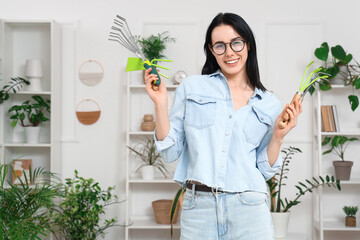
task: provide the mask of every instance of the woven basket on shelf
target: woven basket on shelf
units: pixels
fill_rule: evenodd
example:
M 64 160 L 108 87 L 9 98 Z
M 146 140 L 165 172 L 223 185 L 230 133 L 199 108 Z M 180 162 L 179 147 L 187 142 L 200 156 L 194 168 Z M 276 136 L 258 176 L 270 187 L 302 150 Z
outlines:
M 170 212 L 172 201 L 173 200 L 169 200 L 161 199 L 162 200 L 157 200 L 152 202 L 153 212 L 154 210 L 155 219 L 158 224 L 170 224 Z M 180 210 L 178 209 L 174 219 L 173 223 L 176 223 L 177 221 L 178 215 Z

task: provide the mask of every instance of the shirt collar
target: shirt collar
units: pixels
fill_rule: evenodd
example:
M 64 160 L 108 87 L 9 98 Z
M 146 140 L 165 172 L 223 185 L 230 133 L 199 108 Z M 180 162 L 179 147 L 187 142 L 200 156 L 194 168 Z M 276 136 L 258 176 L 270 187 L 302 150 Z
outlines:
M 259 88 L 255 87 L 254 93 L 252 97 L 250 98 L 254 98 L 256 96 L 260 99 L 262 99 L 264 95 L 264 91 L 260 90 Z M 219 68 L 218 70 L 211 74 L 208 75 L 211 77 L 219 75 L 225 79 L 226 79 L 225 77 L 220 70 Z

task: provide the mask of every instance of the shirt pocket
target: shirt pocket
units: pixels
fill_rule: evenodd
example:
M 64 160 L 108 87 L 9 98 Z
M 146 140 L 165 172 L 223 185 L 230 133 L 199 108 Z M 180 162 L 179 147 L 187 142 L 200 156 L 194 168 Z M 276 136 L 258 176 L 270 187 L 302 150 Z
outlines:
M 248 116 L 246 122 L 248 122 L 244 125 L 243 132 L 245 136 L 247 142 L 250 143 L 256 147 L 257 147 L 261 144 L 260 143 L 270 127 L 272 122 L 270 118 L 268 116 L 253 108 L 252 109 Z
M 185 125 L 187 126 L 194 127 L 199 129 L 209 127 L 214 125 L 215 118 L 216 114 L 216 108 L 217 104 L 216 99 L 210 97 L 206 97 L 195 95 L 188 95 L 186 102 Z

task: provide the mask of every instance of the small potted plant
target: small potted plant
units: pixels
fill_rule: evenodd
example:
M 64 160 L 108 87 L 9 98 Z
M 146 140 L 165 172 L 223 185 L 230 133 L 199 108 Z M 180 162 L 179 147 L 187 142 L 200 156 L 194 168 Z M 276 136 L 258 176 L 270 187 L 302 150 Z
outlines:
M 336 188 L 340 191 L 341 189 L 339 180 L 335 180 L 334 176 L 328 176 L 328 175 L 324 177 L 320 176 L 318 178 L 314 177 L 310 180 L 306 178 L 304 182 L 300 182 L 294 186 L 298 189 L 298 193 L 296 195 L 294 199 L 289 201 L 287 198 L 282 196 L 282 186 L 286 185 L 284 181 L 287 179 L 287 174 L 289 171 L 288 167 L 293 155 L 302 151 L 298 148 L 289 146 L 291 147 L 280 150 L 284 154 L 282 166 L 278 173 L 271 179 L 267 181 L 269 187 L 270 195 L 270 207 L 271 215 L 273 220 L 275 235 L 276 238 L 286 238 L 287 232 L 287 228 L 290 216 L 290 208 L 300 203 L 299 199 L 307 193 L 312 193 L 316 189 L 320 187 L 332 187 Z
M 11 113 L 10 119 L 12 120 L 11 124 L 11 128 L 15 128 L 18 122 L 26 131 L 27 143 L 38 143 L 39 139 L 40 129 L 39 127 L 41 123 L 49 121 L 49 118 L 45 116 L 46 113 L 50 113 L 50 99 L 44 99 L 40 96 L 32 96 L 32 99 L 35 100 L 35 103 L 31 102 L 28 100 L 24 102 L 20 105 L 13 105 L 8 111 L 8 113 Z
M 322 142 L 322 146 L 325 146 L 329 144 L 331 148 L 328 150 L 323 152 L 323 155 L 327 154 L 332 153 L 338 156 L 341 160 L 342 161 L 333 161 L 333 165 L 335 169 L 335 175 L 337 179 L 342 180 L 350 180 L 351 170 L 353 163 L 352 161 L 345 161 L 344 155 L 349 143 L 360 139 L 353 137 L 354 138 L 349 138 L 345 136 L 340 136 L 336 135 L 338 136 L 329 137 L 325 137 L 323 141 Z
M 346 215 L 345 220 L 345 226 L 352 227 L 356 227 L 356 216 L 355 216 L 358 210 L 358 207 L 356 206 L 344 206 L 343 209 Z
M 166 173 L 168 172 L 164 163 L 161 159 L 160 153 L 156 150 L 155 140 L 148 138 L 145 144 L 143 144 L 139 147 L 128 147 L 131 151 L 134 154 L 138 157 L 139 157 L 142 163 L 137 169 L 136 172 L 140 171 L 141 169 L 141 172 L 143 179 L 148 180 L 154 179 L 154 172 L 156 167 L 164 176 L 165 177 L 167 177 Z
M 351 86 L 355 89 L 360 89 L 360 66 L 358 62 L 353 58 L 352 54 L 346 52 L 340 44 L 330 48 L 327 42 L 323 42 L 320 47 L 316 49 L 314 53 L 317 59 L 319 59 L 322 63 L 321 67 L 322 69 L 319 75 L 323 74 L 329 77 L 321 80 L 319 86 L 320 90 L 326 91 L 332 89 L 331 85 L 340 85 Z M 353 111 L 358 107 L 359 103 L 359 99 L 354 93 L 348 96 L 351 107 Z M 309 93 L 312 93 L 316 88 L 312 88 Z M 331 52 L 331 59 L 329 59 L 329 52 Z
M 141 37 L 137 36 L 137 42 L 139 43 L 146 58 L 150 61 L 154 59 L 160 59 L 164 57 L 163 53 L 166 48 L 167 43 L 175 42 L 175 38 L 170 37 L 169 33 L 170 32 L 166 31 L 162 33 L 158 33 L 158 35 L 152 35 L 146 38 Z M 156 64 L 156 62 L 153 63 Z

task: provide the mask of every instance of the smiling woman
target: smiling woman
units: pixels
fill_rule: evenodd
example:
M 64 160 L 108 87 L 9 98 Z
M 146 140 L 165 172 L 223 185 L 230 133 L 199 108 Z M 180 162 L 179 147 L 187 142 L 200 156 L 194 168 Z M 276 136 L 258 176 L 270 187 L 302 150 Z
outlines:
M 178 161 L 174 180 L 186 188 L 181 217 L 181 239 L 256 239 L 269 240 L 274 238 L 272 223 L 268 206 L 268 194 L 265 181 L 273 176 L 281 165 L 280 148 L 284 137 L 296 124 L 296 119 L 301 110 L 301 103 L 297 101 L 294 106 L 287 106 L 283 111 L 288 111 L 291 120 L 283 130 L 276 127 L 280 120 L 281 106 L 277 98 L 262 85 L 258 68 L 255 39 L 249 26 L 240 16 L 230 13 L 220 13 L 212 21 L 207 31 L 204 46 L 206 61 L 202 71 L 202 75 L 192 76 L 184 79 L 176 91 L 173 106 L 169 117 L 167 110 L 168 99 L 165 83 L 161 83 L 158 91 L 154 91 L 149 84 L 158 78 L 148 70 L 145 74 L 147 92 L 155 105 L 156 120 L 155 143 L 164 160 L 168 162 Z

